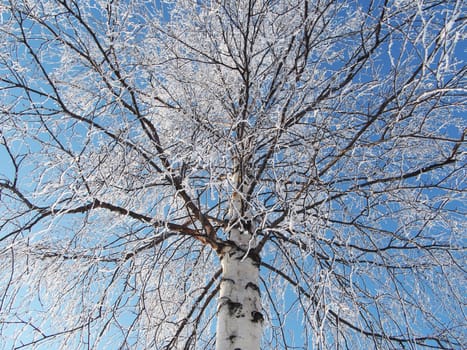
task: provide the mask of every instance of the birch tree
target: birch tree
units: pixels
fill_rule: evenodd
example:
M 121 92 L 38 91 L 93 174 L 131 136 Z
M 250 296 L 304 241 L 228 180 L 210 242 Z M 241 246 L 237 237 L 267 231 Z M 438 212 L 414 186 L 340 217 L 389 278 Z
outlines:
M 465 5 L 463 1 L 407 0 L 336 1 L 332 0 L 152 0 L 1 0 L 0 29 L 0 348 L 5 349 L 362 349 L 466 349 L 465 193 L 466 189 L 465 123 L 466 82 L 465 55 Z

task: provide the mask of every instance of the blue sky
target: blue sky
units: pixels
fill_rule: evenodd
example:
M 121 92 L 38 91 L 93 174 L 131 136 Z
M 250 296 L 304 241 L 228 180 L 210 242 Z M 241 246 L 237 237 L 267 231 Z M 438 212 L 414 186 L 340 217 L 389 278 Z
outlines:
M 0 146 L 0 179 L 7 179 L 12 180 L 14 175 L 11 162 L 4 148 Z M 67 141 L 70 131 L 64 125 L 63 132 L 58 136 L 68 145 L 76 150 L 80 149 L 79 143 L 82 139 L 75 142 L 71 142 Z M 37 178 L 29 177 L 28 173 L 33 170 L 29 167 L 23 167 L 21 176 L 23 177 L 25 188 L 33 185 Z M 19 141 L 15 145 L 15 152 L 21 153 L 23 148 L 25 152 L 27 147 L 36 148 L 37 144 L 30 140 L 24 140 L 24 145 L 20 145 Z M 462 132 L 461 128 L 451 125 L 446 128 L 446 135 L 450 137 L 458 138 Z M 466 56 L 466 45 L 465 41 L 456 49 L 457 58 L 465 62 Z M 299 324 L 299 316 L 296 320 L 292 314 L 290 317 L 290 329 L 300 329 Z M 292 297 L 291 289 L 287 289 L 284 293 L 286 300 L 286 305 L 296 301 Z M 387 224 L 389 231 L 399 226 L 399 223 L 397 224 L 388 217 L 387 221 L 381 220 L 381 222 Z M 452 201 L 449 205 L 452 207 L 463 207 L 462 211 L 465 212 L 465 204 L 460 200 L 456 201 Z M 356 202 L 362 199 L 355 196 L 349 198 L 345 204 L 352 208 L 352 201 Z M 377 287 L 375 286 L 368 280 L 361 283 L 366 283 L 370 293 L 374 292 Z M 345 205 L 339 206 L 334 202 L 331 210 L 335 211 L 345 207 Z M 131 316 L 124 315 L 121 319 L 122 322 L 131 322 Z M 333 239 L 334 233 L 328 230 L 326 238 Z M 295 334 L 296 339 L 299 339 L 299 343 L 302 343 L 302 334 Z M 62 227 L 66 228 L 68 224 L 66 220 L 61 223 Z M 384 215 L 384 211 L 391 207 L 390 206 L 385 208 L 381 207 L 381 211 Z M 436 195 L 440 194 L 439 190 L 437 190 L 431 195 Z M 50 345 L 43 345 L 42 349 L 50 348 Z M 384 74 L 385 65 L 380 65 Z M 436 228 L 440 232 L 446 228 Z M 269 257 L 264 259 L 267 263 L 271 257 Z M 35 230 L 40 230 L 42 226 L 38 226 Z M 45 138 L 49 137 L 44 134 L 40 136 Z M 212 199 L 214 203 L 216 200 L 216 195 Z M 460 109 L 458 117 L 462 117 Z M 83 136 L 87 130 L 83 128 Z M 393 47 L 393 50 L 398 50 L 398 47 Z M 9 344 L 5 344 L 4 347 L 8 348 Z M 330 68 L 334 68 L 336 67 L 331 65 Z M 465 181 L 463 185 L 465 191 Z M 303 259 L 303 263 L 308 260 Z M 28 338 L 27 332 L 25 338 Z M 367 4 L 367 2 L 363 2 L 363 4 Z M 441 317 L 444 318 L 443 314 Z

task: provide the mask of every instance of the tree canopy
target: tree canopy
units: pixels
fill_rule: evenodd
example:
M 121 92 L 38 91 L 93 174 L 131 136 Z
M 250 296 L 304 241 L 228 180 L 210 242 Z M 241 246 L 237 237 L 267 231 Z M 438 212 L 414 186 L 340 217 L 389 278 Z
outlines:
M 464 1 L 410 0 L 213 0 L 209 1 L 75 0 L 4 0 L 0 1 L 0 261 L 0 347 L 20 349 L 62 347 L 81 349 L 211 349 L 215 345 L 218 295 L 223 280 L 220 259 L 228 246 L 258 264 L 262 311 L 254 316 L 263 326 L 262 349 L 459 349 L 467 347 L 465 246 L 466 120 L 465 12 Z

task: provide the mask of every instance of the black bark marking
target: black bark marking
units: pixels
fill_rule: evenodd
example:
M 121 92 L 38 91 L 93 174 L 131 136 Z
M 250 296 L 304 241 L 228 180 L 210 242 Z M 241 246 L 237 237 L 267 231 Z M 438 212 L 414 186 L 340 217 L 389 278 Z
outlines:
M 236 260 L 240 260 L 244 259 L 245 254 L 247 254 L 247 257 L 253 261 L 253 265 L 255 266 L 259 266 L 261 261 L 260 255 L 259 254 L 255 249 L 251 249 L 247 251 L 239 247 L 234 241 L 230 240 L 226 240 L 223 244 L 219 254 L 221 260 L 222 260 L 225 254 L 224 248 L 227 246 L 234 248 L 234 249 L 228 252 L 229 256 L 233 257 L 231 256 L 237 255 Z
M 253 311 L 251 312 L 252 318 L 252 322 L 256 323 L 261 322 L 265 319 L 264 318 L 262 314 L 263 313 L 261 313 L 257 311 Z
M 253 261 L 253 265 L 258 266 L 260 265 L 261 259 L 259 254 L 253 249 L 248 252 L 248 258 L 249 258 Z
M 228 300 L 227 303 L 229 311 L 230 316 L 240 317 L 244 317 L 246 315 L 242 314 L 243 305 L 241 303 L 230 301 L 232 300 Z
M 245 289 L 251 288 L 252 289 L 258 292 L 258 294 L 260 290 L 258 286 L 258 285 L 255 284 L 251 282 L 248 282 L 246 286 L 245 285 Z
M 232 282 L 230 283 L 235 284 L 235 281 L 233 279 L 227 278 L 221 278 L 221 282 Z
M 243 219 L 242 218 L 239 222 L 239 227 L 238 227 L 241 232 L 245 234 L 246 232 L 246 234 L 250 232 L 252 228 L 252 220 L 248 219 L 247 220 Z
M 237 335 L 233 335 L 235 334 L 229 336 L 230 343 L 231 341 L 232 345 L 234 343 L 236 338 L 237 338 Z

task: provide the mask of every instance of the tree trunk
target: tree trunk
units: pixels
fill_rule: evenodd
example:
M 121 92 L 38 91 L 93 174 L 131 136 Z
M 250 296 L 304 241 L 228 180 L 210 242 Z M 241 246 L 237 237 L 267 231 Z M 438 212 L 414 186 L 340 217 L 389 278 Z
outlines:
M 261 302 L 258 282 L 259 278 L 259 256 L 248 248 L 252 241 L 252 234 L 242 233 L 237 229 L 233 229 L 230 236 L 232 244 L 224 246 L 220 254 L 223 274 L 220 289 L 217 312 L 216 350 L 259 350 L 262 331 L 263 316 L 261 312 Z

